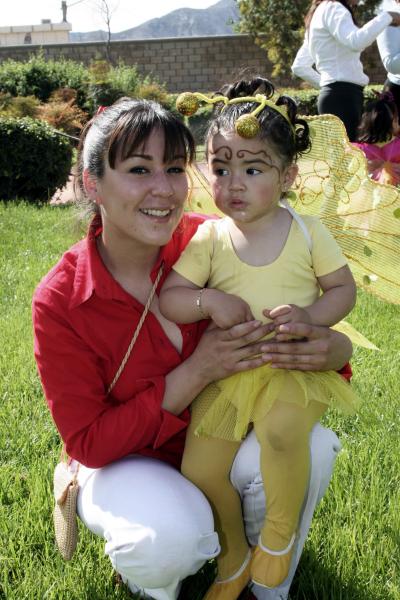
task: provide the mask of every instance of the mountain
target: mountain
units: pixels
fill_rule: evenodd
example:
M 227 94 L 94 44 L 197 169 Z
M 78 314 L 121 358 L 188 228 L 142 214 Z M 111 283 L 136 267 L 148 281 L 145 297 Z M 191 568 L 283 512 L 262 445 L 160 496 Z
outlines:
M 112 33 L 111 40 L 118 40 L 181 37 L 218 35 L 226 35 L 233 34 L 233 24 L 239 20 L 239 9 L 236 0 L 221 0 L 207 9 L 194 9 L 188 8 L 178 9 L 162 17 L 150 20 L 136 27 L 117 33 Z M 103 30 L 83 33 L 70 32 L 70 42 L 103 41 L 107 39 L 107 33 Z

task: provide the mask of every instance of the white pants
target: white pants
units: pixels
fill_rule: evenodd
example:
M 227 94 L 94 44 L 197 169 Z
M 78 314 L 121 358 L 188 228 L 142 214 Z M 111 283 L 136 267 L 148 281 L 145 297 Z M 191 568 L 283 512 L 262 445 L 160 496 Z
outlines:
M 205 561 L 218 555 L 220 549 L 217 535 L 214 531 L 212 512 L 204 495 L 177 471 L 161 461 L 136 455 L 128 457 L 100 469 L 89 469 L 82 466 L 79 471 L 80 492 L 78 498 L 78 514 L 89 529 L 106 540 L 105 552 L 131 590 L 158 600 L 177 600 L 182 579 L 200 570 Z M 272 590 L 255 586 L 252 591 L 259 600 L 285 600 L 299 560 L 315 508 L 327 488 L 340 445 L 338 438 L 333 432 L 317 424 L 311 434 L 311 475 L 308 493 L 303 509 L 289 576 L 281 586 Z M 242 444 L 235 458 L 230 478 L 242 499 L 244 521 L 249 543 L 255 546 L 264 519 L 265 509 L 265 498 L 259 466 L 259 446 L 253 431 Z

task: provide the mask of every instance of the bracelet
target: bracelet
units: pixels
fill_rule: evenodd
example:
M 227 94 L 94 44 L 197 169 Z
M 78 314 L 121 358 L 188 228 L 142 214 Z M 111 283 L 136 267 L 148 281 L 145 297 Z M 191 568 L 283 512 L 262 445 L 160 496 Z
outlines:
M 206 288 L 202 288 L 199 292 L 199 293 L 196 299 L 196 306 L 198 309 L 203 319 L 208 319 L 209 317 L 205 313 L 202 306 L 202 302 L 201 301 L 203 292 L 207 289 Z

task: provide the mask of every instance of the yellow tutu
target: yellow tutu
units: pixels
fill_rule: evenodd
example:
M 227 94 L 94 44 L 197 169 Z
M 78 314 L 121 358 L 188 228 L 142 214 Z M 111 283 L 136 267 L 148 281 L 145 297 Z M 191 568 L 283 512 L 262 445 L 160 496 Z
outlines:
M 258 368 L 245 372 L 241 372 L 206 387 L 192 404 L 192 420 L 195 427 L 195 434 L 206 437 L 213 437 L 233 441 L 241 441 L 246 435 L 250 424 L 264 418 L 276 400 L 295 403 L 306 408 L 310 402 L 315 401 L 334 407 L 347 414 L 353 414 L 359 406 L 358 398 L 347 381 L 335 371 L 321 372 L 274 369 L 267 364 Z

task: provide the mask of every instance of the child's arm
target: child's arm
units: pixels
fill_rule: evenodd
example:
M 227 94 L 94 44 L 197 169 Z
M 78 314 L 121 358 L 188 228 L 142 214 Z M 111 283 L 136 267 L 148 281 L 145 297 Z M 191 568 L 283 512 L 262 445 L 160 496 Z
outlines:
M 337 270 L 322 277 L 318 277 L 318 281 L 323 293 L 313 304 L 307 307 L 301 308 L 296 305 L 287 305 L 279 306 L 268 312 L 264 311 L 264 314 L 273 320 L 276 326 L 290 322 L 299 322 L 310 323 L 314 325 L 332 326 L 338 322 L 343 318 L 351 311 L 355 304 L 356 298 L 356 287 L 354 279 L 348 266 L 346 265 Z
M 211 318 L 218 327 L 225 329 L 242 322 L 254 320 L 249 305 L 239 297 L 211 288 L 201 288 L 174 271 L 171 271 L 160 292 L 159 303 L 160 310 L 164 317 L 174 322 L 181 323 L 190 323 L 199 321 L 203 319 Z

